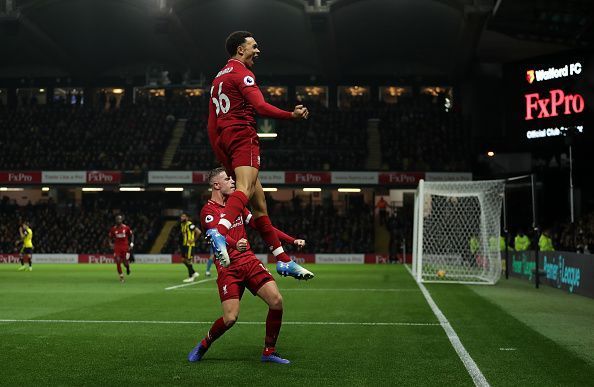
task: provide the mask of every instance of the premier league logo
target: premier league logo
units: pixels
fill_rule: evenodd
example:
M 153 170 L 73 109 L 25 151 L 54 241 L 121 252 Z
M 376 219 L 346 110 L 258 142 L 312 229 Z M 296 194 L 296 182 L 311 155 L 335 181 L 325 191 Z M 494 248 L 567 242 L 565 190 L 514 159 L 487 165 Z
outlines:
M 254 78 L 248 75 L 244 77 L 244 82 L 246 86 L 252 86 L 256 83 L 255 82 Z

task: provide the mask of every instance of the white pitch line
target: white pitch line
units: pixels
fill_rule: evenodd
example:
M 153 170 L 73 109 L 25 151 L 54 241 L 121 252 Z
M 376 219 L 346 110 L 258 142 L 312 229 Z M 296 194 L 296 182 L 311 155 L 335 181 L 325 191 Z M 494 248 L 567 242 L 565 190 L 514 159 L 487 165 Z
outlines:
M 69 323 L 92 324 L 179 324 L 212 324 L 212 321 L 171 321 L 149 320 L 64 320 L 55 319 L 51 320 L 23 319 L 0 319 L 0 323 Z M 441 326 L 437 323 L 405 322 L 340 322 L 308 321 L 283 321 L 283 325 L 321 325 L 344 326 Z M 246 325 L 264 325 L 266 322 L 240 321 L 235 324 Z
M 210 279 L 205 279 L 194 282 L 188 283 L 183 284 L 169 287 L 165 288 L 165 290 L 171 290 L 195 285 L 206 282 L 215 280 L 215 278 L 208 278 Z
M 313 291 L 324 292 L 418 292 L 418 289 L 408 289 L 386 288 L 385 289 L 379 288 L 370 288 L 366 289 L 364 288 L 355 289 L 351 288 L 280 288 L 280 292 L 304 291 L 308 291 L 315 292 Z M 189 289 L 195 291 L 212 291 L 212 289 L 202 288 L 197 289 Z
M 476 386 L 481 387 L 490 387 L 489 383 L 463 345 L 455 331 L 445 316 L 439 308 L 422 282 L 417 282 L 417 283 L 427 302 L 446 333 L 449 340 L 468 372 Z M 414 279 L 412 272 L 406 264 L 405 267 Z

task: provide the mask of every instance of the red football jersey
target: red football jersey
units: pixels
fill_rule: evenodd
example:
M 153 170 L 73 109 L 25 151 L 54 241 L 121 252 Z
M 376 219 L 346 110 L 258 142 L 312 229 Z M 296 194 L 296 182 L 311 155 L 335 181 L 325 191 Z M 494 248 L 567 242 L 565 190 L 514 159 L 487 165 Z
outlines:
M 256 128 L 255 109 L 247 100 L 246 95 L 250 88 L 258 88 L 254 75 L 241 61 L 234 59 L 230 59 L 227 63 L 215 77 L 211 87 L 211 99 L 209 103 L 212 106 L 210 111 L 214 110 L 217 118 L 217 128 L 223 129 L 229 126 L 245 126 L 247 125 Z
M 133 233 L 129 226 L 125 225 L 126 224 L 122 224 L 118 226 L 116 225 L 111 228 L 109 234 L 109 238 L 114 241 L 114 245 L 115 249 L 128 249 L 129 243 L 129 238 Z
M 256 123 L 255 114 L 276 119 L 292 119 L 292 113 L 278 108 L 265 102 L 264 98 L 256 83 L 255 76 L 241 61 L 231 58 L 213 80 L 210 92 L 208 130 L 211 141 L 216 137 L 217 133 L 227 127 L 234 126 L 251 127 L 256 133 Z
M 204 231 L 212 228 L 216 228 L 219 220 L 224 213 L 225 206 L 217 203 L 211 200 L 208 200 L 207 204 L 204 205 L 200 214 L 201 224 Z M 244 226 L 251 220 L 252 215 L 245 207 L 242 214 L 236 218 L 228 232 L 227 237 L 227 241 L 231 240 L 235 243 L 241 239 L 247 239 L 247 234 Z M 232 264 L 241 264 L 247 261 L 248 258 L 253 258 L 254 254 L 250 249 L 248 243 L 248 249 L 242 253 L 228 243 L 227 250 Z M 218 267 L 219 262 L 215 260 Z

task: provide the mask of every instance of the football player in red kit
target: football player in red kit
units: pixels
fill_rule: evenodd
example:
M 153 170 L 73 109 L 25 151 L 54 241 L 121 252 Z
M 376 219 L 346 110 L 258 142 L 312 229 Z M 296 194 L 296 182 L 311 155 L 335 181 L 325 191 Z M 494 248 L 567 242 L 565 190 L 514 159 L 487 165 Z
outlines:
M 241 215 L 249 201 L 253 211 L 254 225 L 278 261 L 277 273 L 303 280 L 313 279 L 313 274 L 291 260 L 284 250 L 268 216 L 264 192 L 258 176 L 260 165 L 259 140 L 256 129 L 256 115 L 279 119 L 307 119 L 309 113 L 307 108 L 302 105 L 297 105 L 292 112 L 279 109 L 265 102 L 251 69 L 260 52 L 259 47 L 252 34 L 246 31 L 235 31 L 226 39 L 226 49 L 231 57 L 213 80 L 209 105 L 208 134 L 211 145 L 217 158 L 236 181 L 236 191 L 230 195 L 227 201 L 225 213 L 206 232 L 206 236 L 211 242 L 215 254 L 222 264 L 226 265 L 229 259 L 225 237 L 237 216 Z
M 213 342 L 233 326 L 239 315 L 240 301 L 246 288 L 254 295 L 259 296 L 269 307 L 266 323 L 266 335 L 261 361 L 285 364 L 291 363 L 279 355 L 275 348 L 278 335 L 281 327 L 283 310 L 282 297 L 273 277 L 268 270 L 257 258 L 250 248 L 244 224 L 253 224 L 252 214 L 245 208 L 242 213 L 235 218 L 226 237 L 229 248 L 230 263 L 224 267 L 219 260 L 215 260 L 218 274 L 217 283 L 223 311 L 223 316 L 214 322 L 207 334 L 188 355 L 188 360 L 192 362 L 200 361 Z M 227 175 L 224 167 L 212 170 L 209 174 L 209 184 L 212 189 L 211 200 L 202 208 L 200 216 L 202 227 L 206 229 L 214 227 L 222 214 L 227 211 L 226 200 L 235 190 L 233 179 Z M 304 240 L 292 238 L 278 230 L 274 229 L 280 239 L 300 247 L 306 244 Z
M 114 251 L 114 259 L 116 263 L 118 273 L 120 278 L 120 282 L 124 283 L 124 276 L 122 271 L 121 264 L 123 263 L 126 269 L 126 274 L 129 275 L 130 271 L 129 259 L 131 250 L 134 245 L 134 235 L 130 227 L 123 223 L 123 216 L 118 214 L 115 218 L 116 224 L 110 229 L 109 234 L 110 244 Z

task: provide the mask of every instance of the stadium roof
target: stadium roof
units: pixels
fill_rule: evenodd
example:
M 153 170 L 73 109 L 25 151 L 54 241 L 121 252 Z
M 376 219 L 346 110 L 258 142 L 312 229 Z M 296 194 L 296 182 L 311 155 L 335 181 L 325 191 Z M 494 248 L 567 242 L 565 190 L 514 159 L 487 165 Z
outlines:
M 592 42 L 592 3 L 587 0 L 554 1 L 504 0 L 262 0 L 0 0 L 0 46 L 2 50 L 0 77 L 47 76 L 127 76 L 144 74 L 149 63 L 171 71 L 213 74 L 226 58 L 223 41 L 230 30 L 245 29 L 252 31 L 261 45 L 263 53 L 257 68 L 259 74 L 318 76 L 328 79 L 341 79 L 360 75 L 405 76 L 418 75 L 454 78 L 464 73 L 475 60 L 499 63 L 580 46 Z

